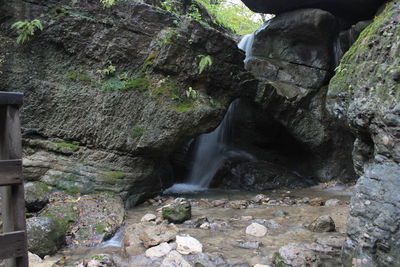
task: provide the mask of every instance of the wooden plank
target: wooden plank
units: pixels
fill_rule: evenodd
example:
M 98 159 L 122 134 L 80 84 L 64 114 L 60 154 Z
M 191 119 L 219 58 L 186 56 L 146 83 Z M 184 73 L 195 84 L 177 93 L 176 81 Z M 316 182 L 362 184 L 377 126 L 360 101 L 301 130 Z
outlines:
M 22 105 L 23 103 L 23 93 L 15 92 L 6 92 L 0 91 L 0 105 Z
M 0 160 L 0 186 L 16 184 L 19 184 L 23 182 L 22 178 L 22 160 Z
M 25 256 L 26 250 L 26 248 L 25 231 L 17 231 L 13 232 L 1 234 L 0 235 L 0 260 L 3 259 L 20 257 Z

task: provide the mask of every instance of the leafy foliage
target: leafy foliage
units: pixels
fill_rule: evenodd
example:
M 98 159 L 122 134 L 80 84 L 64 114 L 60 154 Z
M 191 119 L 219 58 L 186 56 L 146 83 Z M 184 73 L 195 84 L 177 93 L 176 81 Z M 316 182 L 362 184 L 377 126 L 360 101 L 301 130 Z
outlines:
M 101 4 L 106 8 L 109 8 L 115 4 L 115 0 L 100 0 Z
M 191 87 L 189 87 L 188 90 L 185 91 L 185 94 L 187 98 L 195 100 L 198 98 L 199 94 L 199 92 L 195 90 Z
M 213 62 L 211 56 L 207 55 L 208 56 L 203 55 L 199 55 L 200 59 L 201 58 L 198 66 L 199 74 L 201 74 L 207 67 L 211 67 L 211 66 Z
M 31 37 L 35 35 L 36 30 L 38 30 L 43 31 L 43 27 L 41 21 L 36 19 L 29 22 L 30 21 L 19 21 L 15 23 L 11 26 L 12 29 L 16 29 L 18 33 L 17 42 L 18 44 L 22 44 L 30 40 Z
M 97 75 L 98 73 L 101 77 L 105 77 L 108 76 L 112 74 L 116 71 L 116 67 L 110 63 L 107 67 L 101 70 L 97 70 L 96 73 Z

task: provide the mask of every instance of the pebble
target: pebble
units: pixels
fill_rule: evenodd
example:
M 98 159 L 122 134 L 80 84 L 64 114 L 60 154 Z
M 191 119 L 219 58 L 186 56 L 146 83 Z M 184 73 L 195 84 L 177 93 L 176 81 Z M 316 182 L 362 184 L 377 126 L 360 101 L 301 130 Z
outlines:
M 176 237 L 177 249 L 178 252 L 185 255 L 192 254 L 202 253 L 202 245 L 198 240 L 194 238 L 189 235 L 185 236 L 181 236 L 177 235 Z
M 259 249 L 262 245 L 262 243 L 257 241 L 252 241 L 236 240 L 233 244 L 233 245 L 241 248 L 250 249 Z
M 141 218 L 141 222 L 146 222 L 155 221 L 157 217 L 156 215 L 152 214 L 151 215 L 150 213 L 145 215 Z
M 204 230 L 208 230 L 212 228 L 211 227 L 210 223 L 206 222 L 202 224 L 201 224 L 199 228 Z
M 261 237 L 265 236 L 267 232 L 267 228 L 264 226 L 260 224 L 256 223 L 251 223 L 246 229 L 246 234 L 249 235 L 257 237 Z
M 154 247 L 152 247 L 146 250 L 145 255 L 148 257 L 162 257 L 168 254 L 172 249 L 170 245 L 168 243 L 164 242 Z
M 325 202 L 325 206 L 330 207 L 337 206 L 341 204 L 341 201 L 337 199 L 330 199 Z

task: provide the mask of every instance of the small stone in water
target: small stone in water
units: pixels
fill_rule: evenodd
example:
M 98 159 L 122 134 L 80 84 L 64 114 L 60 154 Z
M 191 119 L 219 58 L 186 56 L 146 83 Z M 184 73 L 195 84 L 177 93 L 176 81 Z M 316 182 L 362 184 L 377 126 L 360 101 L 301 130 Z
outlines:
M 156 215 L 152 214 L 147 214 L 143 216 L 141 220 L 141 222 L 146 222 L 155 221 L 157 217 Z
M 256 223 L 251 223 L 246 229 L 246 234 L 257 237 L 261 237 L 265 236 L 267 232 L 267 228 L 264 226 L 260 224 Z
M 330 216 L 324 215 L 326 216 L 321 216 L 316 219 L 308 226 L 309 230 L 313 231 L 314 232 L 330 232 L 335 231 L 335 224 L 333 220 Z
M 160 267 L 170 267 L 174 266 L 185 267 L 191 267 L 191 265 L 183 258 L 181 254 L 174 250 L 175 251 L 171 251 L 165 258 L 161 264 Z
M 196 239 L 188 235 L 186 236 L 176 236 L 177 250 L 180 253 L 185 255 L 192 254 L 202 253 L 202 244 Z
M 325 206 L 329 207 L 336 206 L 341 204 L 341 201 L 337 199 L 330 199 L 325 202 Z
M 210 223 L 206 222 L 200 225 L 200 229 L 207 230 L 211 229 L 211 227 Z

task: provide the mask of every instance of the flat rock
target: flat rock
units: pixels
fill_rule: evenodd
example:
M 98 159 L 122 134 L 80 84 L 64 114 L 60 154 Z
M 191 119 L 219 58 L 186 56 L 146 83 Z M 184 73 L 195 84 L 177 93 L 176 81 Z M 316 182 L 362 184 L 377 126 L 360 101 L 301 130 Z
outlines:
M 176 236 L 177 250 L 180 253 L 186 255 L 190 254 L 194 254 L 201 253 L 202 251 L 202 244 L 196 239 L 188 235 L 186 236 Z
M 172 249 L 172 248 L 168 243 L 164 242 L 156 246 L 150 248 L 146 250 L 145 255 L 148 257 L 162 257 L 168 254 Z
M 330 199 L 325 202 L 325 206 L 330 207 L 337 206 L 341 204 L 342 202 L 338 199 Z
M 246 229 L 246 234 L 249 235 L 257 237 L 261 237 L 265 236 L 267 232 L 267 228 L 264 226 L 260 224 L 256 223 L 251 223 Z
M 257 241 L 250 241 L 240 240 L 236 240 L 233 244 L 234 246 L 247 249 L 259 249 L 262 245 L 262 243 Z
M 167 242 L 175 239 L 176 235 L 178 231 L 177 227 L 173 225 L 168 225 L 160 224 L 162 225 L 158 225 L 146 226 L 144 229 L 139 235 L 140 240 L 144 243 L 144 247 L 148 248 L 154 246 L 155 246 L 163 242 Z

